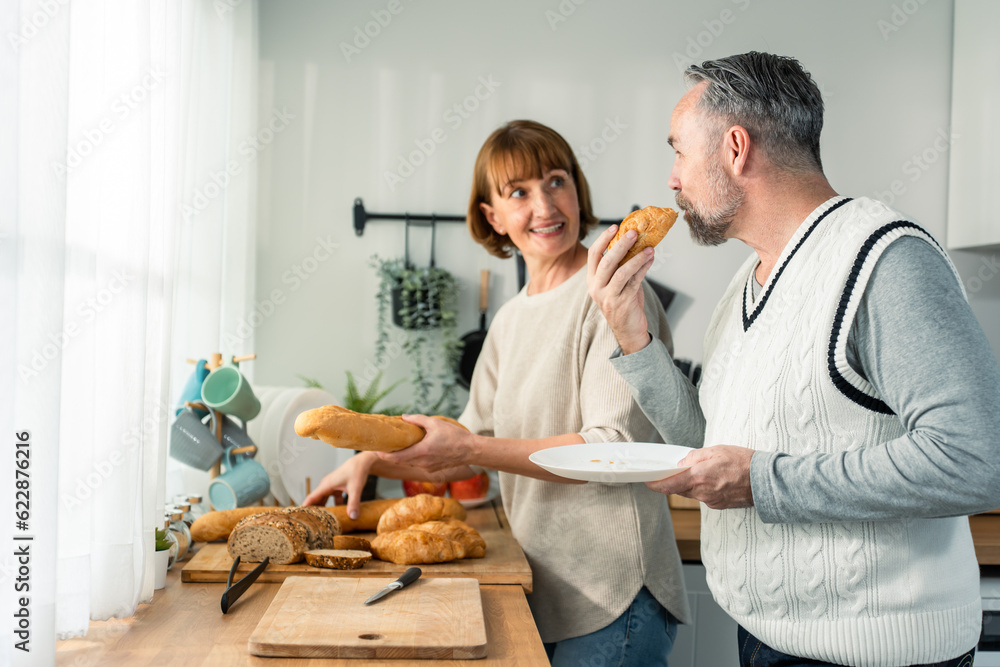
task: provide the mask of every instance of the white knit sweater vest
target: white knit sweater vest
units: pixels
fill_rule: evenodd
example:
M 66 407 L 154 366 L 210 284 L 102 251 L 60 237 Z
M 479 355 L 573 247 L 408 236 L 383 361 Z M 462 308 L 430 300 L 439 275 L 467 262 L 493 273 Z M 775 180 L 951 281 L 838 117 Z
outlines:
M 886 666 L 931 663 L 956 657 L 978 642 L 981 614 L 976 562 L 967 517 L 816 524 L 764 524 L 754 509 L 712 510 L 702 506 L 701 552 L 714 598 L 738 623 L 773 648 L 794 655 L 854 666 Z M 905 434 L 904 425 L 879 398 L 874 388 L 848 366 L 845 354 L 847 336 L 874 264 L 889 243 L 902 235 L 917 236 L 940 248 L 927 233 L 878 201 L 837 197 L 825 202 L 805 220 L 788 243 L 755 303 L 752 296 L 756 254 L 741 267 L 716 309 L 705 342 L 705 362 L 700 397 L 707 422 L 705 445 L 728 444 L 794 455 L 823 454 L 876 446 Z

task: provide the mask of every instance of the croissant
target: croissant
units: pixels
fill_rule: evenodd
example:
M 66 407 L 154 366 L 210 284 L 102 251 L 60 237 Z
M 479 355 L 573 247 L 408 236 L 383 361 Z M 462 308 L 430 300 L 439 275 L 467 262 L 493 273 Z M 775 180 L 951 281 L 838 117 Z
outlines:
M 656 246 L 665 236 L 676 220 L 677 214 L 673 209 L 653 207 L 646 207 L 632 213 L 623 220 L 617 233 L 609 243 L 608 250 L 625 237 L 623 236 L 630 230 L 635 229 L 638 236 L 634 244 L 629 250 L 621 261 L 619 267 L 640 253 L 646 248 Z
M 414 530 L 401 530 L 378 535 L 371 543 L 373 556 L 381 560 L 401 564 L 418 564 L 447 562 L 463 558 L 465 554 L 465 550 L 461 543 L 431 533 Z
M 465 558 L 481 558 L 485 556 L 486 543 L 477 531 L 462 521 L 455 519 L 444 519 L 439 521 L 432 521 L 410 526 L 409 530 L 415 530 L 441 536 L 462 544 L 465 550 Z
M 465 519 L 467 514 L 463 506 L 457 501 L 453 499 L 425 494 L 420 494 L 399 501 L 383 513 L 378 522 L 377 531 L 378 535 L 404 529 L 414 524 L 438 520 L 444 518 Z

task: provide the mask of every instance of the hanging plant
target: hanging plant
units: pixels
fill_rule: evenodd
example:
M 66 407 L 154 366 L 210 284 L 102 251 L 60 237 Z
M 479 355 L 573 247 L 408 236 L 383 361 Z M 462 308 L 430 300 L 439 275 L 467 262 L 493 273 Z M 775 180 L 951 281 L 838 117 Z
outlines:
M 441 414 L 455 418 L 459 411 L 455 388 L 456 382 L 454 370 L 460 356 L 462 344 L 457 332 L 457 312 L 458 282 L 448 271 L 435 267 L 413 267 L 401 259 L 383 259 L 375 255 L 370 262 L 379 277 L 376 355 L 381 367 L 388 346 L 390 321 L 408 332 L 403 348 L 412 363 L 413 412 L 423 414 Z

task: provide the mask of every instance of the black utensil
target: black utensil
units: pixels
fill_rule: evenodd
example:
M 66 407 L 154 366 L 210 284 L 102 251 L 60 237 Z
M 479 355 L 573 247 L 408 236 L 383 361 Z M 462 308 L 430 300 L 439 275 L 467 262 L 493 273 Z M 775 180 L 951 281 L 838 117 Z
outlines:
M 363 604 L 369 605 L 415 581 L 421 576 L 422 570 L 417 567 L 410 567 L 397 580 L 392 582 L 384 588 L 366 600 Z
M 231 607 L 239 598 L 262 573 L 269 563 L 269 557 L 265 557 L 263 561 L 241 579 L 234 584 L 233 579 L 240 563 L 240 558 L 238 555 L 234 561 L 229 572 L 227 580 L 227 589 L 223 594 L 221 600 L 221 605 L 222 611 L 225 615 Z
M 457 370 L 457 381 L 464 389 L 469 389 L 474 369 L 487 334 L 486 322 L 488 306 L 489 278 L 489 271 L 484 269 L 481 273 L 480 296 L 480 318 L 479 329 L 465 334 L 462 338 L 463 347 Z

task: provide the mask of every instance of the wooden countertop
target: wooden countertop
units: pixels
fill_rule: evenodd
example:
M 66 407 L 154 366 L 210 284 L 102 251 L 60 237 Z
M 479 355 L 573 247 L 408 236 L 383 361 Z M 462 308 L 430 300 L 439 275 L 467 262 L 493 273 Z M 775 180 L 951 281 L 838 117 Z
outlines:
M 136 667 L 219 667 L 250 665 L 265 667 L 309 667 L 358 666 L 393 667 L 439 665 L 507 665 L 548 667 L 549 663 L 529 609 L 522 587 L 518 585 L 482 585 L 481 590 L 488 645 L 488 658 L 474 661 L 460 660 L 437 661 L 423 660 L 363 660 L 261 658 L 248 654 L 248 639 L 277 592 L 281 584 L 255 583 L 226 615 L 221 614 L 220 599 L 226 584 L 214 583 L 182 583 L 179 568 L 169 571 L 166 589 L 155 591 L 153 603 L 141 605 L 132 618 L 91 623 L 87 636 L 57 642 L 56 664 L 66 666 L 89 665 Z
M 984 514 L 970 517 L 969 521 L 978 561 L 982 565 L 1000 565 L 1000 514 Z M 682 560 L 700 560 L 700 511 L 689 509 L 671 509 L 674 531 Z

